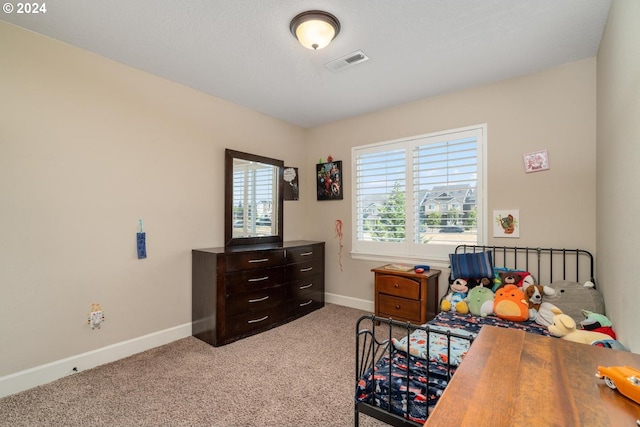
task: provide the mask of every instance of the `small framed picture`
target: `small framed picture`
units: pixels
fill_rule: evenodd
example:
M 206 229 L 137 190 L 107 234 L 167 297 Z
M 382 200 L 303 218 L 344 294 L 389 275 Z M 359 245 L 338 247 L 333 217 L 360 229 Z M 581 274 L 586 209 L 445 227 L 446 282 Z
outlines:
M 528 173 L 541 171 L 550 169 L 547 150 L 538 151 L 526 154 L 523 155 L 525 171 Z
M 519 210 L 493 210 L 494 224 L 494 230 L 493 237 L 519 238 L 520 223 L 519 218 Z
M 299 200 L 298 172 L 298 168 L 285 166 L 283 176 L 284 183 L 283 188 L 283 200 Z
M 343 200 L 342 173 L 342 161 L 332 161 L 330 162 L 316 164 L 317 180 L 317 200 Z

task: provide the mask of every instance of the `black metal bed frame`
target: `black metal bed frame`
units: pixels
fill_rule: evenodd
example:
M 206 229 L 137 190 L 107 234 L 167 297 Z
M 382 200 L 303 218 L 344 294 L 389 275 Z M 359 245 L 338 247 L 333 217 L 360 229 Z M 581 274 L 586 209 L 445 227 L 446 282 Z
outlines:
M 498 246 L 480 245 L 460 245 L 455 248 L 455 253 L 473 253 L 487 251 L 492 253 L 493 266 L 524 270 L 530 272 L 539 284 L 547 285 L 557 280 L 571 280 L 579 282 L 588 280 L 596 284 L 594 272 L 594 257 L 589 251 L 581 249 L 565 249 Z M 553 268 L 559 264 L 561 268 Z
M 549 284 L 557 280 L 570 280 L 579 282 L 588 280 L 596 284 L 594 272 L 594 257 L 589 251 L 580 249 L 535 248 L 486 245 L 461 245 L 455 248 L 455 254 L 488 251 L 492 253 L 493 266 L 524 270 L 530 272 L 539 284 Z M 361 317 L 356 323 L 356 385 L 368 369 L 372 369 L 381 358 L 386 355 L 391 358 L 393 347 L 390 338 L 401 338 L 406 336 L 409 345 L 409 336 L 414 330 L 421 329 L 430 332 L 429 326 L 423 326 L 370 315 Z M 355 426 L 359 427 L 359 414 L 365 414 L 396 427 L 405 426 L 420 427 L 423 425 L 392 413 L 390 404 L 388 411 L 371 403 L 362 402 L 355 400 L 354 411 Z M 473 341 L 470 337 L 446 332 L 449 344 L 452 336 Z M 407 369 L 407 406 L 412 403 L 409 397 L 409 372 Z M 372 322 L 368 328 L 361 327 L 364 321 Z M 391 401 L 389 389 L 387 398 Z M 452 376 L 448 370 L 448 379 Z M 373 400 L 375 403 L 375 389 Z M 436 333 L 443 334 L 442 330 Z M 450 357 L 450 347 L 448 351 Z
M 409 335 L 416 330 L 422 330 L 429 333 L 433 330 L 428 326 L 420 326 L 387 318 L 369 315 L 360 317 L 356 325 L 356 383 L 362 378 L 369 369 L 373 370 L 376 363 L 385 355 L 392 359 L 393 346 L 391 339 L 407 337 L 407 354 L 410 354 L 410 346 Z M 393 426 L 404 426 L 421 427 L 422 424 L 400 416 L 391 412 L 391 386 L 385 396 L 390 405 L 388 411 L 369 403 L 356 401 L 354 416 L 355 416 L 355 427 L 359 426 L 359 414 L 362 413 L 373 417 Z M 447 336 L 448 343 L 454 337 L 466 340 L 471 344 L 475 338 L 469 336 L 435 329 L 434 333 Z M 409 369 L 407 375 L 404 379 L 406 384 L 406 396 L 407 408 L 414 403 L 410 400 Z M 447 352 L 447 360 L 451 360 L 451 349 L 448 345 Z M 452 366 L 447 372 L 447 383 L 451 378 L 452 374 L 451 370 Z M 376 396 L 375 386 L 372 391 L 372 399 L 375 403 Z M 388 378 L 391 379 L 391 363 L 389 367 Z M 426 378 L 428 384 L 430 376 L 428 368 Z M 363 322 L 366 322 L 366 327 L 362 327 Z M 427 352 L 430 345 L 427 341 Z M 382 328 L 382 332 L 377 331 Z

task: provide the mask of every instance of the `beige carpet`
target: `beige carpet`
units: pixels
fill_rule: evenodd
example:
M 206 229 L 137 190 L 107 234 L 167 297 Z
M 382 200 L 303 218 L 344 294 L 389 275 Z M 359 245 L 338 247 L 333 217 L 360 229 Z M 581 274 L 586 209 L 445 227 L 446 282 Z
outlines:
M 353 401 L 355 378 L 355 326 L 358 318 L 367 312 L 330 304 L 325 307 L 291 323 L 223 347 L 215 348 L 195 338 L 190 337 L 23 392 L 0 399 L 0 426 L 324 426 L 353 426 Z M 380 422 L 362 414 L 360 426 L 383 426 Z

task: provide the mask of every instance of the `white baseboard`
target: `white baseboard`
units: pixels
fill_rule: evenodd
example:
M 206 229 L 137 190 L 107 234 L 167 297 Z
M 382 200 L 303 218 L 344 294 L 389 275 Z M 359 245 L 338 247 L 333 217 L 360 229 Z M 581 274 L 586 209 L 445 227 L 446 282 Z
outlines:
M 0 397 L 11 395 L 61 378 L 70 375 L 127 357 L 192 335 L 192 326 L 190 322 L 179 326 L 156 332 L 140 337 L 118 343 L 18 372 L 0 377 Z M 329 293 L 325 293 L 325 302 L 358 309 L 372 313 L 374 312 L 374 302 L 367 300 Z
M 325 293 L 325 302 L 349 307 L 362 310 L 372 313 L 376 310 L 375 309 L 374 302 L 372 301 L 335 294 L 329 293 Z
M 192 335 L 191 322 L 174 327 L 84 353 L 11 374 L 0 378 L 0 397 L 6 396 L 44 384 L 54 381 L 63 377 L 107 363 L 111 362 L 187 337 Z

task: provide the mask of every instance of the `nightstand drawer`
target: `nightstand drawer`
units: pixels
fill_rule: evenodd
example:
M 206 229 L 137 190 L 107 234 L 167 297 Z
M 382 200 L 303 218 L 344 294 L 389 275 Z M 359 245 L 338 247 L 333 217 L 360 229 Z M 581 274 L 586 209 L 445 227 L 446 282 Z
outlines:
M 421 304 L 419 300 L 412 300 L 380 294 L 378 294 L 378 301 L 379 315 L 383 317 L 390 317 L 394 319 L 411 321 L 420 320 L 420 306 Z
M 389 275 L 379 275 L 376 280 L 377 292 L 401 297 L 405 298 L 416 299 L 416 300 L 420 299 L 420 282 L 405 277 Z

